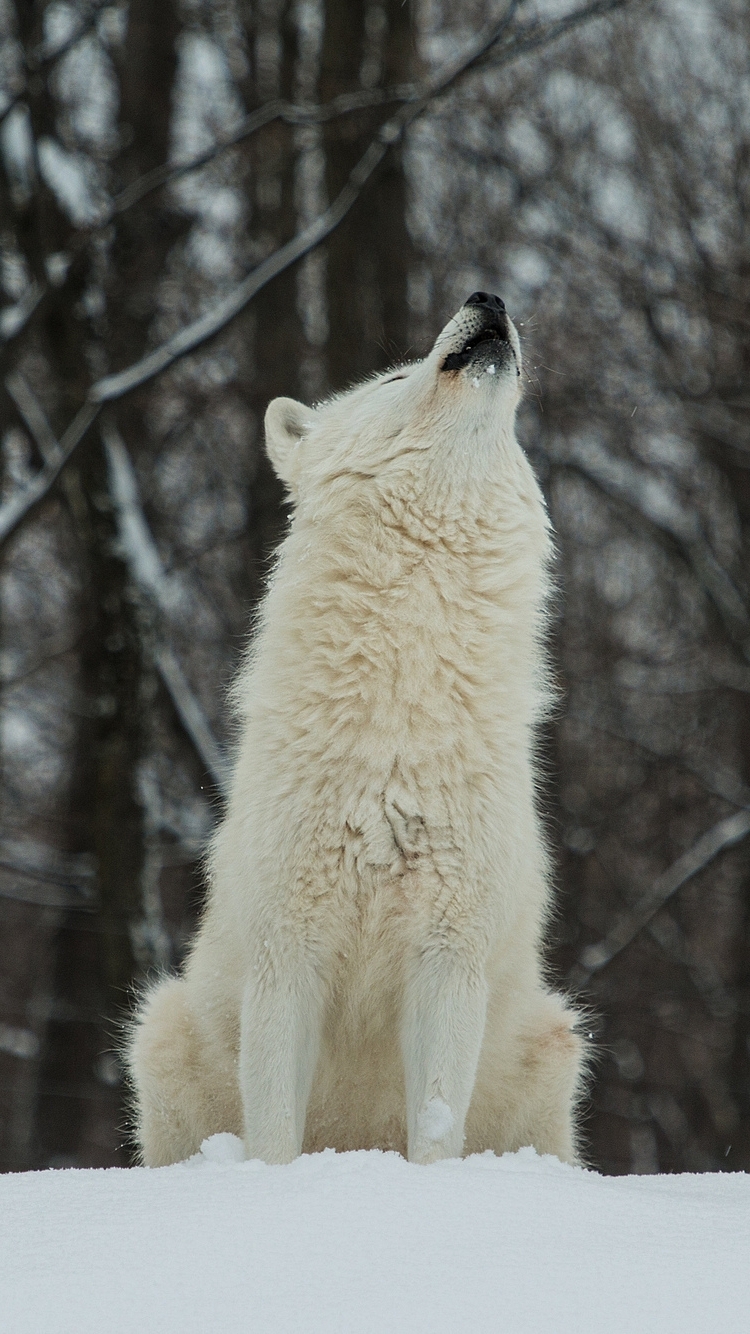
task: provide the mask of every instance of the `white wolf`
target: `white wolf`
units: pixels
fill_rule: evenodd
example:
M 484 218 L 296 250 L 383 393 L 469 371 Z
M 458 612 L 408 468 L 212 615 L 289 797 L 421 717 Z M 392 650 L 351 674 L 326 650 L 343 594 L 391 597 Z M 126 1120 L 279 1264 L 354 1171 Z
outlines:
M 215 1131 L 242 1135 L 248 1156 L 279 1164 L 323 1147 L 396 1149 L 419 1163 L 490 1149 L 498 1153 L 529 1144 L 575 1162 L 575 1104 L 581 1081 L 582 1049 L 571 1008 L 544 983 L 541 947 L 550 891 L 547 858 L 534 803 L 534 725 L 549 699 L 542 647 L 550 538 L 544 503 L 513 430 L 522 366 L 518 335 L 498 297 L 476 292 L 447 325 L 424 360 L 378 376 L 312 410 L 286 398 L 272 401 L 266 415 L 267 452 L 296 505 L 234 698 L 242 727 L 226 814 L 210 849 L 208 904 L 182 976 L 161 981 L 144 1000 L 131 1032 L 128 1051 L 142 1161 L 153 1166 L 184 1159 Z

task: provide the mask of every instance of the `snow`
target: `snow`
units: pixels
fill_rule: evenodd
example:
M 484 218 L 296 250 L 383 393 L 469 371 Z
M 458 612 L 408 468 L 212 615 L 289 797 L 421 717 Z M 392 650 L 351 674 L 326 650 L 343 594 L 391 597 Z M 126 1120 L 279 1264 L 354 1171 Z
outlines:
M 0 1176 L 0 1323 L 5 1334 L 147 1334 L 262 1332 L 305 1334 L 496 1331 L 508 1334 L 697 1334 L 745 1334 L 750 1304 L 750 1178 L 740 1174 L 607 1178 L 536 1155 L 531 1148 L 499 1159 L 489 1154 L 425 1167 L 412 1166 L 396 1155 L 373 1152 L 305 1156 L 282 1168 L 243 1160 L 240 1142 L 227 1134 L 212 1137 L 189 1163 L 162 1169 L 62 1170 Z

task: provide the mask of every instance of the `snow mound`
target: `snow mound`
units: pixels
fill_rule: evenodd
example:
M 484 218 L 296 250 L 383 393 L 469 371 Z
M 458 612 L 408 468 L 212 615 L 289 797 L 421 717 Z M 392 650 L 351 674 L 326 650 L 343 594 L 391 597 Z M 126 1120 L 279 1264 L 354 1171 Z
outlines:
M 216 1135 L 188 1163 L 161 1169 L 63 1170 L 0 1176 L 0 1323 L 5 1334 L 181 1334 L 287 1334 L 430 1334 L 497 1331 L 507 1334 L 744 1334 L 750 1325 L 750 1176 L 735 1174 L 605 1178 L 526 1150 L 498 1159 L 489 1154 L 418 1168 L 394 1154 L 368 1152 L 306 1156 L 283 1168 L 241 1160 L 241 1143 L 231 1135 Z

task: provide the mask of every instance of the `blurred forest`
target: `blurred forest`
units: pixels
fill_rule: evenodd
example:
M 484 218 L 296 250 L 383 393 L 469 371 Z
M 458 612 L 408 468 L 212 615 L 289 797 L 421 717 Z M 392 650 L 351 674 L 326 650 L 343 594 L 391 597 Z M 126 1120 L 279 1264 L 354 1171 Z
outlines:
M 264 406 L 277 393 L 313 401 L 369 372 L 425 352 L 446 319 L 475 288 L 499 292 L 524 335 L 528 382 L 518 430 L 547 493 L 559 546 L 559 593 L 553 643 L 562 703 L 541 741 L 546 777 L 543 805 L 559 871 L 560 911 L 552 932 L 553 971 L 590 1004 L 598 1057 L 586 1122 L 591 1163 L 607 1173 L 750 1169 L 750 944 L 748 910 L 750 683 L 750 72 L 750 8 L 738 0 L 225 0 L 0 0 L 0 284 L 2 495 L 0 503 L 0 1169 L 128 1163 L 116 1029 L 135 979 L 178 965 L 201 903 L 200 852 L 220 809 L 231 737 L 225 697 L 286 512 L 261 444 Z

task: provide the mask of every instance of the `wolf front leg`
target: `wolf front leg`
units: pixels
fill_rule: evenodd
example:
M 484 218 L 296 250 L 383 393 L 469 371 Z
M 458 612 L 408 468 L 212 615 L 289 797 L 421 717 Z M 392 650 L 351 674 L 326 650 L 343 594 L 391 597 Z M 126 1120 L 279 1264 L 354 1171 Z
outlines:
M 318 1057 L 324 1010 L 324 989 L 318 972 L 308 959 L 295 958 L 293 968 L 286 959 L 284 969 L 267 961 L 249 980 L 245 989 L 241 1018 L 239 1077 L 243 1108 L 245 1141 L 248 1156 L 276 1164 L 289 1162 L 301 1154 L 307 1107 Z
M 433 941 L 412 963 L 406 982 L 401 1032 L 405 1080 L 409 1161 L 425 1163 L 462 1155 L 465 1121 L 474 1086 L 486 1019 L 487 993 L 483 967 L 467 949 Z

